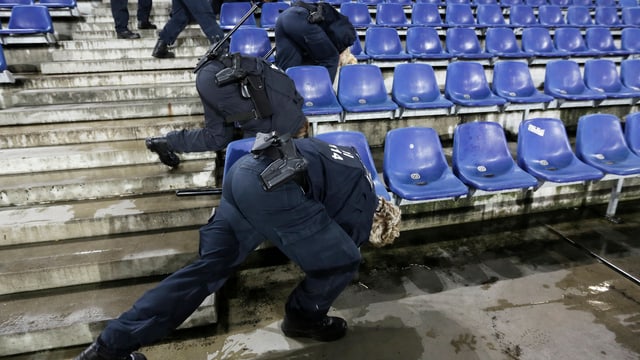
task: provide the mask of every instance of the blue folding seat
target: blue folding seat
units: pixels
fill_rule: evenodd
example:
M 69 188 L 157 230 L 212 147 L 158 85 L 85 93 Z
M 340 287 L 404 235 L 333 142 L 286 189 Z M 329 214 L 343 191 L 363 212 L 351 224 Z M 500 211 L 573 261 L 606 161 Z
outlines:
M 398 33 L 397 29 L 388 27 L 371 27 L 366 30 L 365 39 L 364 52 L 373 60 L 411 60 L 411 56 L 404 49 Z
M 576 155 L 584 162 L 602 171 L 606 174 L 625 175 L 640 174 L 640 157 L 632 152 L 625 139 L 620 120 L 617 116 L 610 114 L 596 113 L 581 116 L 578 121 L 575 143 L 576 149 Z
M 482 64 L 474 62 L 464 62 L 461 61 L 448 64 L 446 72 L 445 87 L 445 97 L 455 104 L 471 107 L 484 106 L 500 106 L 506 103 L 505 99 L 494 94 L 491 89 L 487 80 Z
M 414 0 L 414 3 L 429 3 L 437 5 L 442 5 L 445 3 L 441 0 Z
M 640 6 L 635 6 L 637 7 L 626 7 L 622 8 L 622 20 L 624 25 L 631 26 L 639 27 L 640 25 Z
M 341 114 L 343 110 L 337 99 L 328 71 L 324 66 L 303 65 L 287 68 L 286 73 L 294 82 L 297 90 L 304 100 L 303 111 L 304 115 L 310 115 Z
M 502 7 L 506 7 L 508 8 L 517 5 L 522 5 L 524 4 L 524 0 L 500 0 L 500 4 Z
M 550 34 L 549 29 L 541 27 L 529 27 L 522 30 L 521 40 L 523 51 L 530 53 L 537 57 L 560 57 L 565 55 L 556 49 Z
M 431 3 L 414 3 L 412 7 L 411 16 L 411 23 L 415 26 L 426 26 L 441 27 L 445 25 L 439 12 L 438 5 Z
M 252 4 L 249 2 L 223 2 L 220 9 L 219 19 L 219 23 L 220 27 L 224 30 L 228 30 L 233 28 L 246 13 L 248 13 L 251 8 Z M 256 20 L 254 14 L 250 14 L 241 26 L 257 26 Z
M 579 28 L 575 27 L 565 27 L 556 29 L 553 38 L 556 49 L 560 52 L 565 53 L 565 56 L 591 57 L 601 55 L 598 51 L 591 50 L 587 46 L 584 38 Z
M 38 5 L 42 5 L 52 9 L 59 8 L 73 8 L 77 7 L 77 1 L 75 0 L 38 0 L 37 3 Z
M 445 98 L 440 91 L 436 78 L 434 70 L 431 65 L 423 63 L 406 63 L 396 65 L 393 76 L 392 89 L 392 100 L 404 109 L 423 109 L 446 108 L 451 108 L 454 104 Z
M 548 181 L 558 183 L 596 181 L 605 176 L 603 172 L 580 161 L 572 150 L 564 124 L 560 119 L 552 118 L 535 118 L 525 120 L 519 124 L 517 143 L 517 162 L 519 166 L 542 182 Z
M 487 29 L 485 35 L 485 51 L 499 58 L 529 58 L 534 56 L 533 54 L 524 52 L 520 47 L 513 29 L 502 27 L 493 27 Z
M 0 36 L 26 36 L 35 35 L 39 37 L 43 35 L 47 43 L 51 43 L 55 42 L 53 22 L 47 7 L 39 5 L 17 5 L 12 7 L 8 24 L 6 28 L 0 30 Z M 5 44 L 7 39 L 5 38 Z
M 450 53 L 446 52 L 443 47 L 438 33 L 436 29 L 432 27 L 421 26 L 417 26 L 407 29 L 405 41 L 407 53 L 415 59 L 449 59 L 453 57 Z
M 366 61 L 370 59 L 370 56 L 365 53 L 362 47 L 361 41 L 359 37 L 357 37 L 352 45 L 351 44 L 350 50 L 351 54 L 359 61 Z
M 613 36 L 609 28 L 603 27 L 592 27 L 586 29 L 585 40 L 586 46 L 591 50 L 597 51 L 605 55 L 629 55 L 631 52 L 627 50 L 619 49 L 614 42 Z
M 628 51 L 633 54 L 640 54 L 640 28 L 632 27 L 622 29 L 621 34 L 621 49 Z
M 591 8 L 593 8 L 594 5 L 593 0 L 571 0 L 571 5 L 574 6 L 585 6 Z
M 345 110 L 349 112 L 366 112 L 389 111 L 394 111 L 399 107 L 396 103 L 392 101 L 385 85 L 381 70 L 378 66 L 371 64 L 356 64 L 341 67 L 338 82 L 338 98 L 340 103 Z
M 255 137 L 251 137 L 232 141 L 228 144 L 226 148 L 224 165 L 223 170 L 223 178 L 234 163 L 243 156 L 250 153 L 252 148 L 255 141 Z
M 498 0 L 473 0 L 472 3 L 472 4 L 477 6 L 493 4 L 491 5 L 498 5 Z
M 378 4 L 384 2 L 384 0 L 356 0 L 357 3 L 361 3 L 366 5 L 369 6 L 374 7 Z
M 607 96 L 591 89 L 585 85 L 578 63 L 571 60 L 555 60 L 546 64 L 544 84 L 544 90 L 545 94 L 550 95 L 557 99 L 561 99 L 574 101 L 585 100 L 604 100 Z
M 640 156 L 640 112 L 629 113 L 625 118 L 625 125 L 624 129 L 625 139 L 629 147 L 636 155 Z
M 393 129 L 387 132 L 385 139 L 383 162 L 383 178 L 396 199 L 396 203 L 401 203 L 402 200 L 419 201 L 447 198 L 456 198 L 468 194 L 468 189 L 465 184 L 454 175 L 447 162 L 438 134 L 434 129 L 425 127 L 407 127 Z
M 616 7 L 617 5 L 616 0 L 595 0 L 595 6 L 596 8 L 601 7 Z
M 445 3 L 448 4 L 471 4 L 471 0 L 445 0 Z
M 481 46 L 477 35 L 473 28 L 451 28 L 447 29 L 445 42 L 446 46 L 446 51 L 455 57 L 462 59 L 489 59 L 493 57 L 493 55 L 485 51 Z
M 538 8 L 538 20 L 540 24 L 546 27 L 561 27 L 567 25 L 564 14 L 561 7 L 557 5 L 543 5 Z
M 367 5 L 363 3 L 355 2 L 346 2 L 341 4 L 339 9 L 341 14 L 347 16 L 352 24 L 356 28 L 367 28 L 373 24 L 373 20 L 370 13 Z
M 364 133 L 356 131 L 335 131 L 333 132 L 323 133 L 315 135 L 315 137 L 328 143 L 340 146 L 347 146 L 354 147 L 360 157 L 362 162 L 371 175 L 377 195 L 384 197 L 387 200 L 391 200 L 391 197 L 385 186 L 381 181 L 376 168 L 375 165 L 368 141 Z
M 597 6 L 595 9 L 594 20 L 596 25 L 599 25 L 607 27 L 619 27 L 624 26 L 622 20 L 618 15 L 618 8 L 615 6 Z
M 623 85 L 627 87 L 635 90 L 640 92 L 640 59 L 626 59 L 620 62 L 620 78 Z
M 640 6 L 638 0 L 619 0 L 619 3 L 620 7 L 636 7 Z
M 385 0 L 386 3 L 393 3 L 400 4 L 406 6 L 412 6 L 413 4 L 413 0 Z
M 229 50 L 232 54 L 237 52 L 244 55 L 258 57 L 264 57 L 272 48 L 270 39 L 266 29 L 259 27 L 239 27 L 232 35 L 230 41 Z M 274 59 L 270 59 L 272 63 Z
M 520 189 L 525 189 L 538 186 L 536 178 L 522 170 L 516 163 L 509 151 L 504 130 L 500 124 L 493 122 L 470 122 L 457 125 L 454 131 L 453 140 L 453 146 L 452 165 L 454 174 L 467 185 L 473 188 L 488 191 L 498 191 Z
M 467 27 L 469 26 L 473 27 L 476 26 L 475 18 L 470 4 L 447 4 L 445 12 L 445 23 L 449 26 L 463 26 Z
M 586 6 L 577 6 L 573 5 L 575 6 L 570 6 L 567 10 L 566 18 L 569 25 L 584 27 L 593 26 L 593 21 L 590 8 Z
M 476 17 L 478 25 L 489 27 L 506 26 L 507 24 L 503 14 L 502 9 L 499 5 L 495 4 L 485 4 L 481 5 L 478 5 L 476 9 Z
M 509 23 L 511 26 L 522 27 L 527 27 L 539 25 L 539 24 L 532 7 L 527 5 L 515 5 L 510 7 L 509 14 Z
M 14 7 L 14 6 L 25 5 L 34 5 L 36 1 L 32 0 L 0 0 L 0 8 L 5 9 L 10 9 Z
M 548 0 L 525 0 L 525 5 L 526 5 L 538 8 L 538 7 L 543 6 L 548 4 L 547 1 Z
M 551 5 L 555 5 L 559 6 L 563 8 L 566 8 L 572 4 L 572 1 L 576 1 L 574 0 L 548 0 L 549 4 Z
M 406 27 L 410 25 L 410 22 L 407 17 L 404 11 L 404 5 L 397 3 L 381 3 L 376 5 L 376 11 L 375 22 L 377 26 L 384 26 L 400 28 L 401 27 Z
M 285 10 L 290 7 L 290 3 L 277 1 L 278 2 L 266 2 L 262 4 L 260 18 L 260 27 L 267 29 L 274 29 L 276 22 L 278 16 Z
M 627 87 L 622 84 L 620 77 L 617 71 L 616 65 L 612 60 L 604 59 L 590 59 L 585 62 L 584 69 L 584 78 L 585 84 L 588 88 L 603 94 L 608 98 L 613 98 L 617 99 L 624 98 L 640 98 L 640 91 L 635 90 Z
M 493 74 L 492 89 L 495 94 L 507 100 L 512 103 L 548 103 L 552 101 L 553 97 L 542 93 L 535 87 L 527 64 L 520 61 L 498 61 L 493 66 Z

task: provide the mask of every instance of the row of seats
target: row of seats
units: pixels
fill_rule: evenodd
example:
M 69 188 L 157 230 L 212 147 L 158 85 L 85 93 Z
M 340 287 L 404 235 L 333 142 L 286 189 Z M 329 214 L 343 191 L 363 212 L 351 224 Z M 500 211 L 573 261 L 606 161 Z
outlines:
M 498 4 L 503 7 L 508 7 L 516 5 L 528 5 L 532 6 L 551 5 L 561 6 L 565 8 L 572 6 L 585 6 L 593 8 L 600 6 L 611 6 L 620 8 L 629 7 L 634 7 L 639 5 L 637 0 L 352 0 L 329 0 L 328 3 L 335 5 L 354 2 L 361 3 L 374 7 L 381 3 L 399 3 L 405 5 L 410 5 L 416 3 L 428 3 L 437 5 L 443 7 L 449 4 L 469 4 L 473 6 L 477 6 L 485 4 Z M 310 2 L 316 2 L 320 0 L 307 1 Z
M 47 7 L 40 5 L 19 5 L 12 8 L 11 13 L 7 27 L 4 29 L 0 23 L 0 43 L 4 44 L 15 43 L 55 43 L 56 41 L 52 18 Z
M 52 8 L 73 8 L 77 7 L 77 0 L 15 0 L 0 0 L 0 8 L 13 8 L 14 6 L 29 5 L 40 5 Z

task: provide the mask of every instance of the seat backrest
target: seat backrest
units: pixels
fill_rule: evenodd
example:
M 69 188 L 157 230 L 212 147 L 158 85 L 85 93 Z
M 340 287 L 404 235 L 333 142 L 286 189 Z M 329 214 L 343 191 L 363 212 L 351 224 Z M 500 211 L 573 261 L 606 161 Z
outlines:
M 638 7 L 639 5 L 638 0 L 619 0 L 619 5 L 622 7 Z
M 635 90 L 640 91 L 640 59 L 626 59 L 620 62 L 620 78 L 622 83 L 627 87 L 631 88 Z
M 581 116 L 578 120 L 576 136 L 576 155 L 582 160 L 590 163 L 592 158 L 599 159 L 615 159 L 626 158 L 630 152 L 625 139 L 620 120 L 617 116 L 611 114 L 595 113 Z
M 565 25 L 566 21 L 561 7 L 557 5 L 543 5 L 538 8 L 538 18 L 539 22 L 543 25 L 552 26 Z
M 595 9 L 595 14 L 594 16 L 595 24 L 609 26 L 617 26 L 623 23 L 618 15 L 618 8 L 614 6 L 597 6 Z
M 640 156 L 640 112 L 629 113 L 625 118 L 625 124 L 624 131 L 626 142 L 629 147 L 636 155 Z
M 613 36 L 609 28 L 603 27 L 591 27 L 586 29 L 585 36 L 585 40 L 586 46 L 590 49 L 594 50 L 603 51 L 618 50 L 614 42 Z
M 593 0 L 571 0 L 570 3 L 570 5 L 577 6 L 585 6 L 590 8 L 594 6 Z
M 574 52 L 587 51 L 586 43 L 583 37 L 579 28 L 573 27 L 557 28 L 553 36 L 555 48 L 560 51 Z
M 364 165 L 374 178 L 377 177 L 377 172 L 368 141 L 364 133 L 357 131 L 335 131 L 315 135 L 314 137 L 334 145 L 355 147 Z
M 369 55 L 398 54 L 404 51 L 398 32 L 395 28 L 389 27 L 371 27 L 366 30 L 364 52 Z
M 13 6 L 20 5 L 34 5 L 34 0 L 0 0 L 0 8 L 12 8 Z
M 43 5 L 48 7 L 61 8 L 66 7 L 73 8 L 77 6 L 77 1 L 75 0 L 38 0 L 37 4 Z
M 499 96 L 509 96 L 528 97 L 538 92 L 534 84 L 528 67 L 526 63 L 518 61 L 499 61 L 494 64 L 493 73 L 492 90 Z
M 356 2 L 345 2 L 340 5 L 340 13 L 348 17 L 350 21 L 354 27 L 366 27 L 372 24 L 373 20 L 369 11 L 367 4 Z
M 517 53 L 522 51 L 519 46 L 514 32 L 512 29 L 504 27 L 491 27 L 486 30 L 485 37 L 485 48 L 487 52 L 494 53 Z
M 572 0 L 548 0 L 549 4 L 551 5 L 555 5 L 560 6 L 565 8 L 569 6 L 572 2 Z
M 532 164 L 544 160 L 557 166 L 569 165 L 574 160 L 575 156 L 572 150 L 564 124 L 561 119 L 553 118 L 531 118 L 523 121 L 519 126 L 517 144 L 517 162 L 522 168 L 527 168 L 526 164 Z
M 511 25 L 526 26 L 531 26 L 539 23 L 535 15 L 531 6 L 527 5 L 515 5 L 510 7 L 509 16 L 509 20 Z
M 227 29 L 233 28 L 239 21 L 251 8 L 252 4 L 249 2 L 223 2 L 220 9 L 219 19 L 220 27 Z M 242 25 L 245 26 L 255 26 L 256 24 L 255 16 L 252 13 L 245 21 Z
M 7 28 L 10 29 L 27 29 L 36 30 L 40 32 L 50 33 L 54 32 L 52 20 L 47 7 L 39 5 L 17 5 L 12 8 L 10 17 Z
M 618 4 L 616 4 L 616 0 L 595 0 L 595 6 L 598 7 L 614 7 Z
M 458 28 L 451 28 L 447 29 L 445 43 L 447 52 L 454 54 L 463 54 L 480 53 L 482 50 L 478 37 L 473 28 L 465 28 L 462 27 Z
M 575 61 L 569 60 L 557 60 L 547 63 L 546 67 L 544 85 L 546 93 L 549 89 L 552 93 L 559 92 L 567 94 L 579 94 L 584 92 L 586 88 L 579 66 Z
M 515 162 L 512 157 L 509 150 L 503 128 L 499 123 L 478 121 L 474 122 L 463 123 L 456 126 L 453 137 L 453 147 L 452 162 L 454 173 L 478 173 L 499 174 L 504 173 L 510 170 L 515 166 Z
M 441 95 L 433 67 L 425 63 L 404 63 L 396 65 L 393 76 L 392 89 L 392 95 L 394 99 L 401 99 L 407 102 L 411 102 L 413 98 L 422 101 L 433 101 L 438 99 Z
M 432 27 L 420 26 L 408 28 L 406 34 L 406 49 L 409 54 L 439 54 L 444 52 L 444 49 L 438 33 L 436 29 Z
M 472 9 L 470 4 L 447 4 L 445 14 L 445 23 L 452 25 L 472 25 L 476 24 Z
M 403 4 L 397 3 L 381 3 L 376 5 L 376 17 L 375 15 L 376 24 L 382 26 L 405 26 L 410 23 L 405 13 Z
M 448 169 L 448 164 L 438 134 L 433 128 L 423 127 L 406 127 L 393 129 L 387 132 L 385 139 L 384 157 L 383 161 L 385 180 L 389 177 L 394 178 L 398 178 L 415 179 L 416 184 L 422 183 L 427 184 L 440 178 L 443 173 Z
M 442 18 L 440 14 L 438 9 L 438 5 L 431 3 L 414 3 L 412 7 L 411 18 L 411 22 L 415 25 L 439 25 L 443 24 Z
M 271 49 L 271 41 L 266 29 L 259 27 L 240 27 L 231 36 L 229 47 L 229 51 L 232 53 L 238 52 L 244 55 L 258 57 L 262 57 L 268 53 Z
M 320 106 L 334 104 L 337 100 L 337 96 L 334 91 L 331 78 L 328 71 L 324 66 L 308 65 L 290 67 L 286 70 L 286 74 L 294 81 L 297 90 L 306 103 L 311 103 L 316 106 Z
M 566 19 L 567 17 L 567 23 L 571 25 L 588 26 L 593 25 L 593 20 L 591 16 L 590 9 L 585 6 L 570 6 L 567 10 Z
M 591 89 L 601 92 L 617 92 L 623 87 L 615 64 L 612 60 L 606 59 L 590 59 L 585 62 L 584 69 L 584 81 L 586 86 Z
M 631 51 L 635 53 L 640 53 L 640 28 L 630 27 L 622 29 L 621 34 L 621 48 L 625 50 Z M 640 12 L 638 15 L 640 16 Z
M 500 2 L 499 2 L 502 7 L 509 7 L 516 5 L 522 5 L 524 4 L 524 0 L 500 0 Z
M 445 96 L 450 98 L 479 99 L 489 97 L 492 93 L 483 67 L 481 63 L 474 62 L 453 62 L 448 64 L 446 72 L 445 87 Z
M 243 156 L 250 153 L 256 138 L 245 138 L 243 139 L 237 140 L 230 142 L 227 146 L 225 156 L 225 161 L 223 171 L 223 178 L 228 172 L 228 171 L 235 162 Z
M 270 29 L 274 28 L 278 16 L 285 10 L 290 7 L 289 3 L 285 2 L 278 1 L 276 2 L 266 2 L 262 4 L 260 18 L 260 26 L 263 28 Z
M 636 26 L 640 26 L 640 6 L 635 6 L 637 7 L 626 7 L 622 8 L 622 20 L 625 25 Z
M 484 4 L 482 5 L 478 5 L 476 9 L 476 13 L 477 23 L 481 25 L 505 25 L 506 21 L 502 12 L 502 8 L 497 4 Z
M 371 64 L 354 64 L 340 67 L 340 73 L 338 81 L 338 98 L 341 104 L 350 103 L 359 103 L 363 102 L 368 103 L 374 102 L 386 101 L 388 92 L 387 92 L 381 70 L 378 66 Z
M 544 53 L 556 53 L 557 51 L 554 44 L 549 31 L 547 28 L 537 27 L 529 27 L 523 29 L 521 37 L 522 43 L 522 47 L 525 52 Z

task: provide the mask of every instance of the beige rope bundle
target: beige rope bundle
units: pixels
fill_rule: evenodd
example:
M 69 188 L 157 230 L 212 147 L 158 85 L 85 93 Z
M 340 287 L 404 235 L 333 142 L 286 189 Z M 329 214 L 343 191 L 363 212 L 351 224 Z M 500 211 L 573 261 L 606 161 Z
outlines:
M 373 218 L 373 223 L 370 234 L 369 241 L 374 247 L 382 247 L 393 243 L 400 233 L 399 229 L 399 225 L 401 218 L 401 212 L 399 207 L 379 196 L 379 204 Z

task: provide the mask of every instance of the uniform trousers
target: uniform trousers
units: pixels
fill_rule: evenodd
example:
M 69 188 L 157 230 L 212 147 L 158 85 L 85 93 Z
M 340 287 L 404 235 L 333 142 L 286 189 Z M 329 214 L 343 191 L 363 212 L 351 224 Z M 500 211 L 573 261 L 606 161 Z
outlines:
M 128 6 L 128 0 L 111 0 L 111 9 L 115 24 L 115 28 L 116 32 L 120 33 L 128 30 L 129 15 Z M 148 22 L 151 10 L 152 10 L 152 0 L 139 0 L 137 8 L 137 18 L 138 22 Z
M 192 20 L 196 21 L 209 40 L 211 44 L 215 43 L 218 39 L 223 39 L 224 33 L 216 21 L 216 17 L 210 1 L 206 0 L 172 0 L 171 17 L 159 33 L 159 39 L 166 44 L 170 44 L 174 43 L 178 36 Z

